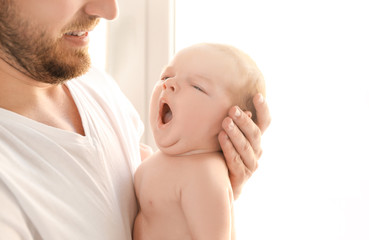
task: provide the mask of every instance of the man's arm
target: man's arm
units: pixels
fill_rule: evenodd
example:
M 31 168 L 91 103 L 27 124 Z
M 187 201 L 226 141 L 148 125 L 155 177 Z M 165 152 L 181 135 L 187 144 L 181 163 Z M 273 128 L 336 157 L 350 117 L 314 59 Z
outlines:
M 230 179 L 235 199 L 238 198 L 242 190 L 244 184 L 252 175 L 258 167 L 258 161 L 262 154 L 261 143 L 261 136 L 268 127 L 271 121 L 271 118 L 268 106 L 261 94 L 257 94 L 253 100 L 255 106 L 257 117 L 257 122 L 255 123 L 252 121 L 250 112 L 243 112 L 237 107 L 232 107 L 229 112 L 229 116 L 225 118 L 222 124 L 223 129 L 220 133 L 218 137 L 228 167 Z

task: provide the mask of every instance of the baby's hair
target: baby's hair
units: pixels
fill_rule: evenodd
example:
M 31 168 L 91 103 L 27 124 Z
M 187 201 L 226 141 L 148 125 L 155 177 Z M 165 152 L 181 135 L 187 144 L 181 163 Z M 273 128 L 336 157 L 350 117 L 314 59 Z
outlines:
M 266 94 L 264 77 L 254 61 L 245 53 L 239 49 L 233 46 L 224 44 L 214 43 L 202 43 L 205 45 L 213 48 L 218 50 L 225 54 L 233 60 L 237 67 L 238 73 L 240 77 L 240 87 L 236 89 L 231 89 L 232 94 L 234 97 L 234 101 L 242 110 L 246 110 L 252 112 L 252 119 L 256 122 L 256 111 L 253 102 L 253 98 L 257 93 L 261 93 L 264 98 Z

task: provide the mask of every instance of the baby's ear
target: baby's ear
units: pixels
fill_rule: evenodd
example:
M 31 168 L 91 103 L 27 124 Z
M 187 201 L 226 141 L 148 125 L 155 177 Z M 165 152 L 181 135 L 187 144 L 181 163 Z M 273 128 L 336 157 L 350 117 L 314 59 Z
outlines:
M 253 102 L 253 98 L 248 98 L 246 101 L 244 111 L 250 113 L 248 114 L 251 119 L 252 119 L 255 123 L 257 119 L 256 110 Z

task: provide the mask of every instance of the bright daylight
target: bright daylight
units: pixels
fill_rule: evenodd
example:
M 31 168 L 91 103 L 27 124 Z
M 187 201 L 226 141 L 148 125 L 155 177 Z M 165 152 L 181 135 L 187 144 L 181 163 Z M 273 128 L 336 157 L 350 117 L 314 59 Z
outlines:
M 0 240 L 130 240 L 172 240 L 176 239 L 243 240 L 369 240 L 369 30 L 368 0 L 82 0 L 0 0 Z
M 369 141 L 369 75 L 367 70 L 369 63 L 369 34 L 366 30 L 369 17 L 365 10 L 367 5 L 365 1 L 332 1 L 328 0 L 298 1 L 289 0 L 277 1 L 176 1 L 176 50 L 194 42 L 211 41 L 223 42 L 236 45 L 252 56 L 264 74 L 267 90 L 267 100 L 271 110 L 272 123 L 262 139 L 264 153 L 261 159 L 259 168 L 247 184 L 241 198 L 236 201 L 236 227 L 239 239 L 263 240 L 268 239 L 362 240 L 369 239 L 367 228 L 369 224 L 369 176 L 367 172 L 369 165 L 368 145 Z
M 255 60 L 265 77 L 267 90 L 267 99 L 272 117 L 272 124 L 263 136 L 262 143 L 264 152 L 259 163 L 259 168 L 254 175 L 246 184 L 240 198 L 235 202 L 236 216 L 236 230 L 238 239 L 264 240 L 269 239 L 364 240 L 369 238 L 367 227 L 369 223 L 369 178 L 367 173 L 369 157 L 367 146 L 369 142 L 369 75 L 367 70 L 369 63 L 369 35 L 366 30 L 369 21 L 365 1 L 356 0 L 352 1 L 294 1 L 290 0 L 278 1 L 265 0 L 257 1 L 213 1 L 175 0 L 174 45 L 176 51 L 197 42 L 216 42 L 236 45 L 247 53 Z

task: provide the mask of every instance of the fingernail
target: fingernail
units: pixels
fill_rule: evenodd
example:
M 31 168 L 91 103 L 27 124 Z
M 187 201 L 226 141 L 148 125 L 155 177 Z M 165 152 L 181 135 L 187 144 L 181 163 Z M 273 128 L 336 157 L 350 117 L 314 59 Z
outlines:
M 229 130 L 233 130 L 234 126 L 234 125 L 233 121 L 231 121 L 228 126 Z
M 236 118 L 237 118 L 241 116 L 241 112 L 237 107 L 234 115 Z
M 224 140 L 228 140 L 229 139 L 228 135 L 224 132 L 223 131 L 222 138 L 223 136 Z
M 259 93 L 259 100 L 258 98 L 259 103 L 263 103 L 264 102 L 264 98 L 261 93 L 260 95 Z

